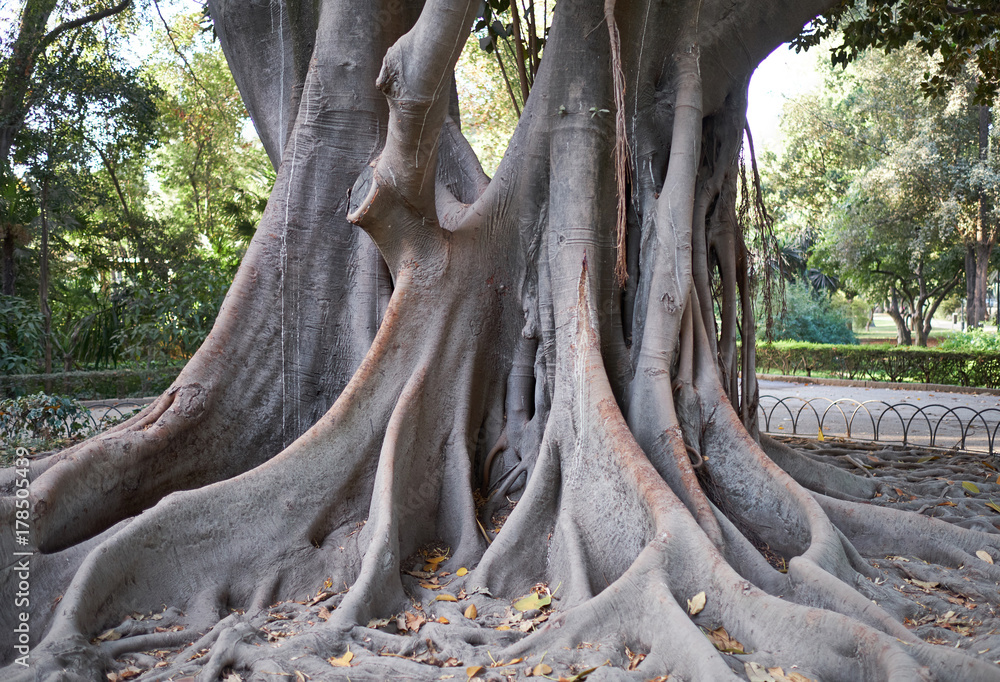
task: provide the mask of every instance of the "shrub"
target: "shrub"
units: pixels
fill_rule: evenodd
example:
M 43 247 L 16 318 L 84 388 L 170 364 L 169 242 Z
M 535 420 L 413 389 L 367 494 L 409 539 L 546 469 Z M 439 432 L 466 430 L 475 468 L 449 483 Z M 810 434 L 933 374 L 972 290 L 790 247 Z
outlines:
M 22 446 L 32 450 L 45 450 L 63 447 L 69 443 L 89 435 L 95 431 L 95 425 L 88 410 L 77 401 L 69 398 L 36 393 L 32 395 L 0 401 L 0 466 L 8 466 L 13 460 L 17 449 Z
M 42 337 L 42 318 L 40 312 L 23 299 L 15 296 L 0 295 L 0 374 L 17 374 L 29 372 L 35 369 L 37 361 L 41 355 Z
M 169 365 L 145 370 L 111 370 L 89 371 L 49 374 L 31 374 L 8 376 L 0 376 L 0 398 L 14 398 L 42 391 L 70 396 L 79 400 L 154 396 L 167 389 L 180 372 L 181 365 Z
M 937 347 L 944 350 L 975 351 L 1000 353 L 1000 335 L 993 332 L 987 332 L 982 329 L 971 329 L 964 332 L 954 332 Z
M 829 343 L 856 344 L 856 339 L 850 327 L 849 318 L 831 302 L 826 295 L 813 293 L 807 284 L 789 284 L 785 289 L 785 308 L 776 315 L 771 335 L 774 340 L 785 340 L 815 343 Z
M 772 369 L 784 374 L 803 373 L 811 377 L 813 372 L 825 373 L 838 378 L 896 382 L 909 381 L 949 385 L 1000 388 L 1000 352 L 951 350 L 883 345 L 858 346 L 783 342 L 758 345 L 756 353 L 758 371 Z

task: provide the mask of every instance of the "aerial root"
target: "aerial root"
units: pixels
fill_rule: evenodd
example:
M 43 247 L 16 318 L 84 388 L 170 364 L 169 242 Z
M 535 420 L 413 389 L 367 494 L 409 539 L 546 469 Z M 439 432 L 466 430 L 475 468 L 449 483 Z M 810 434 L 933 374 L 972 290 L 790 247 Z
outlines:
M 945 522 L 910 512 L 869 504 L 858 504 L 815 494 L 816 499 L 836 526 L 862 554 L 872 557 L 883 557 L 890 554 L 916 556 L 928 561 L 950 567 L 973 566 L 986 578 L 1000 582 L 1000 566 L 988 563 L 976 554 L 980 551 L 986 552 L 995 562 L 1000 562 L 1000 535 L 961 528 Z
M 875 496 L 878 486 L 874 480 L 858 477 L 838 468 L 811 458 L 779 441 L 766 436 L 761 436 L 761 446 L 765 454 L 801 485 L 810 490 L 841 499 L 856 500 L 868 500 Z

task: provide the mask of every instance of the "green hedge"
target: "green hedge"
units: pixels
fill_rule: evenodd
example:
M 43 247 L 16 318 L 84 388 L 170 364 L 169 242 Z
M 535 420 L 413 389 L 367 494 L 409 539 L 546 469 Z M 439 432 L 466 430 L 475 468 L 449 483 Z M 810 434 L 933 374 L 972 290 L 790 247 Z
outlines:
M 757 346 L 757 371 L 763 373 L 774 372 L 786 375 L 804 374 L 809 377 L 815 372 L 843 379 L 900 382 L 915 382 L 973 387 L 1000 388 L 1000 353 L 983 351 L 965 351 L 883 345 L 852 346 L 793 342 L 777 342 Z
M 120 399 L 156 395 L 168 388 L 183 367 L 178 365 L 142 370 L 107 370 L 44 374 L 0 375 L 0 399 L 15 398 L 40 392 L 70 397 L 81 400 Z

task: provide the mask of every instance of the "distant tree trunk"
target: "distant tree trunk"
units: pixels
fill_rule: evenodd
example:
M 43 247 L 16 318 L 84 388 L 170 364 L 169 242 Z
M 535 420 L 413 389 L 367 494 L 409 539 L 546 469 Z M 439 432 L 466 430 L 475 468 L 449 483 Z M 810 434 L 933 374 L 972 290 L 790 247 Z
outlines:
M 901 309 L 899 291 L 894 283 L 890 288 L 889 302 L 886 311 L 895 324 L 897 331 L 897 346 L 908 346 L 912 345 L 912 334 L 906 318 Z
M 972 327 L 976 326 L 975 321 L 978 317 L 975 292 L 977 271 L 975 248 L 974 244 L 966 243 L 964 262 L 965 268 L 965 321 L 968 327 Z
M 40 311 L 42 315 L 42 329 L 44 357 L 44 372 L 47 374 L 52 372 L 52 347 L 51 324 L 52 314 L 48 299 L 49 291 L 49 236 L 48 203 L 50 184 L 50 179 L 46 176 L 42 184 L 40 207 L 41 231 L 39 285 L 39 293 Z M 46 385 L 46 392 L 51 391 L 50 387 Z
M 968 326 L 979 327 L 985 322 L 987 311 L 986 302 L 988 287 L 988 271 L 991 254 L 996 238 L 997 226 L 990 223 L 989 214 L 990 210 L 989 201 L 985 193 L 981 191 L 977 203 L 977 217 L 974 241 L 967 245 L 965 262 L 966 268 L 966 290 L 968 305 Z M 980 162 L 987 162 L 989 154 L 989 131 L 992 121 L 991 107 L 982 105 L 978 107 L 978 156 Z
M 13 296 L 15 292 L 16 272 L 15 254 L 16 250 L 15 237 L 12 228 L 8 227 L 3 231 L 2 244 L 2 295 Z

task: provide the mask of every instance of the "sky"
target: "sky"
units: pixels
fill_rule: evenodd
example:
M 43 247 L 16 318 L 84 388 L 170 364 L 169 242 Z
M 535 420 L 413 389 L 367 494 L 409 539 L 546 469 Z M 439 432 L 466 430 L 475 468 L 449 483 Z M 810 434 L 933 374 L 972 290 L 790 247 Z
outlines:
M 822 78 L 815 68 L 816 61 L 826 57 L 826 53 L 819 47 L 808 52 L 796 53 L 786 45 L 778 47 L 758 68 L 752 77 L 749 92 L 747 117 L 757 151 L 767 148 L 776 151 L 780 144 L 779 125 L 783 106 L 787 100 L 812 89 L 822 84 Z

